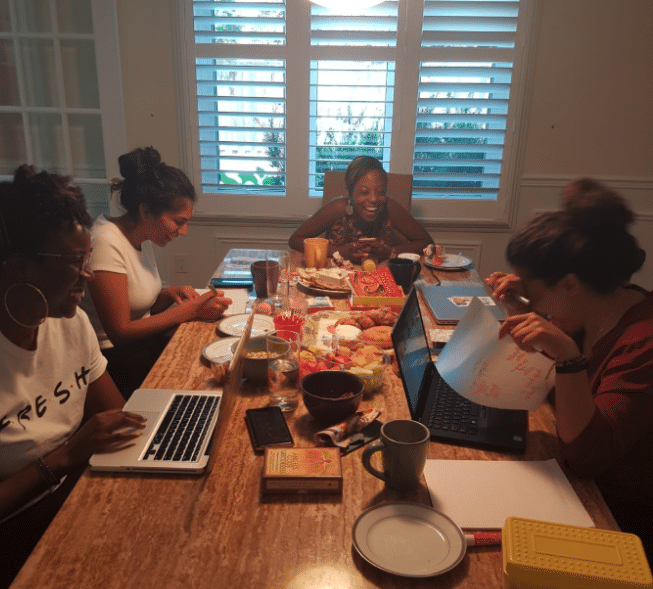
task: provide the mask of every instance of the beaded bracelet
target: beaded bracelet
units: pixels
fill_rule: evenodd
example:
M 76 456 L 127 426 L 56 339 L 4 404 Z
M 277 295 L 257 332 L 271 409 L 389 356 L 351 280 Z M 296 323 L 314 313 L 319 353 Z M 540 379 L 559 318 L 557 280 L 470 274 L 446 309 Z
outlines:
M 52 489 L 57 486 L 61 483 L 61 481 L 46 463 L 42 458 L 36 458 L 36 464 L 40 473 L 43 477 L 50 487 Z
M 555 370 L 557 374 L 568 374 L 577 373 L 587 369 L 588 365 L 588 359 L 583 353 L 578 356 L 560 363 L 556 363 Z

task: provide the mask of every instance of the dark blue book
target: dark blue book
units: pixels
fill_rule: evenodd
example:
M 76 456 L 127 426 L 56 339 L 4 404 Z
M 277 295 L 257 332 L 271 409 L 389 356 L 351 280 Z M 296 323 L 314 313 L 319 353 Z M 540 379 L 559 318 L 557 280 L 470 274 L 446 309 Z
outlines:
M 210 284 L 218 288 L 246 288 L 251 289 L 253 285 L 253 281 L 251 275 L 248 277 L 215 277 L 210 280 Z

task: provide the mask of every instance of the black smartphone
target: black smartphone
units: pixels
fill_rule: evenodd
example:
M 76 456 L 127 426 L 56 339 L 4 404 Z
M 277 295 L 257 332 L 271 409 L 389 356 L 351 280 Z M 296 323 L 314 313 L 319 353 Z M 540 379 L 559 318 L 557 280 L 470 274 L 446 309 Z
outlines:
M 270 446 L 285 445 L 292 446 L 294 442 L 282 411 L 279 407 L 272 406 L 246 410 L 245 420 L 247 425 L 253 447 L 258 452 L 262 451 L 265 447 Z

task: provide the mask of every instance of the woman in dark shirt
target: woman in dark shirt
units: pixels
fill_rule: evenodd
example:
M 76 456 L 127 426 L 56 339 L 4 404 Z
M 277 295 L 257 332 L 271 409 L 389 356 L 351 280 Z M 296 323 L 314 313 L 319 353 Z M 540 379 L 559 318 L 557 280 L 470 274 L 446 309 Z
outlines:
M 337 250 L 345 259 L 357 261 L 367 257 L 380 261 L 388 259 L 391 255 L 406 252 L 421 254 L 423 249 L 433 241 L 428 232 L 399 204 L 386 195 L 387 175 L 378 159 L 367 156 L 358 156 L 351 161 L 345 173 L 345 182 L 349 196 L 335 199 L 325 205 L 298 228 L 288 242 L 292 249 L 303 251 L 305 238 L 314 237 L 324 234 L 329 241 L 329 257 Z

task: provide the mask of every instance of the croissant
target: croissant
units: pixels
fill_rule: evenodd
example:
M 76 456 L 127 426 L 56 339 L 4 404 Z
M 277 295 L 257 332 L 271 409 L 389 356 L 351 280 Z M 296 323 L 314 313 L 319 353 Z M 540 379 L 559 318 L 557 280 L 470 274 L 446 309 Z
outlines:
M 377 346 L 384 349 L 391 348 L 393 347 L 391 336 L 392 328 L 389 326 L 376 326 L 363 330 L 359 337 L 360 339 L 366 342 Z

